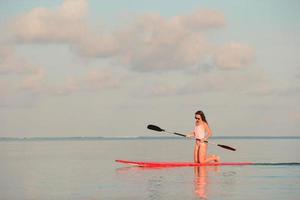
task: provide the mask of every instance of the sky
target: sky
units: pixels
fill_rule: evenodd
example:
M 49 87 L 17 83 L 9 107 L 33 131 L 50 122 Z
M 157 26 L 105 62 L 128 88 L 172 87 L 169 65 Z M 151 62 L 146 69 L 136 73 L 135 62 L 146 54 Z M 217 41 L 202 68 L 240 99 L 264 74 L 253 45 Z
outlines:
M 0 137 L 50 137 L 83 136 L 157 136 L 162 135 L 146 129 L 147 124 L 155 124 L 170 131 L 185 133 L 192 131 L 194 126 L 194 113 L 198 110 L 204 111 L 214 136 L 299 136 L 300 108 L 300 22 L 300 1 L 296 0 L 184 0 L 121 0 L 115 1 L 93 0 L 0 0 Z

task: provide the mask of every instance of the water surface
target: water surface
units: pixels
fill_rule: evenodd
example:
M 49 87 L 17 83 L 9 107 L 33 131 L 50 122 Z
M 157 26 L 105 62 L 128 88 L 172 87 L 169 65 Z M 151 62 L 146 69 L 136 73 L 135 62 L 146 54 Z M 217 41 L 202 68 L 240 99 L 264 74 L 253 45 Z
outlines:
M 208 146 L 210 153 L 219 154 L 224 162 L 248 162 L 265 163 L 259 165 L 241 166 L 164 168 L 158 169 L 131 167 L 113 162 L 117 159 L 123 159 L 141 161 L 193 161 L 193 141 L 185 139 L 163 138 L 123 138 L 114 139 L 92 138 L 86 139 L 82 138 L 70 139 L 36 139 L 0 140 L 0 188 L 1 200 L 24 200 L 73 199 L 77 200 L 92 199 L 216 199 L 298 199 L 300 192 L 300 164 L 281 164 L 291 162 L 300 163 L 300 158 L 297 154 L 300 150 L 300 138 L 265 138 L 215 138 L 213 142 L 229 145 L 238 148 L 236 152 L 229 151 L 213 145 Z

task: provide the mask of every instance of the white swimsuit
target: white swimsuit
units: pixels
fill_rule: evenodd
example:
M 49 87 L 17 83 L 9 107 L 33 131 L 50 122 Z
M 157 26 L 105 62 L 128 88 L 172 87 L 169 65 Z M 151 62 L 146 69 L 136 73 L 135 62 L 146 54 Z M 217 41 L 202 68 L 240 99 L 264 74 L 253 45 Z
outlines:
M 196 139 L 200 139 L 200 140 L 204 138 L 205 138 L 206 134 L 205 129 L 203 125 L 197 125 L 199 126 L 195 126 L 194 133 Z

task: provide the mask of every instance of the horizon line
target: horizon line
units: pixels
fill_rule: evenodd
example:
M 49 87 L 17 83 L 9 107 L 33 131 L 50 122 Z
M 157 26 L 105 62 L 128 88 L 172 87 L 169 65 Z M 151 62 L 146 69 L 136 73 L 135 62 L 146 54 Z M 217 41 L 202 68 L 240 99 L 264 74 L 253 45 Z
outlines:
M 24 140 L 31 141 L 37 140 L 35 141 L 42 140 L 121 140 L 142 139 L 184 139 L 183 137 L 171 136 L 42 136 L 22 137 L 10 137 L 2 136 L 4 137 L 0 137 L 0 141 L 20 141 Z M 212 139 L 300 139 L 300 136 L 269 136 L 265 135 L 263 136 L 214 136 L 210 138 Z

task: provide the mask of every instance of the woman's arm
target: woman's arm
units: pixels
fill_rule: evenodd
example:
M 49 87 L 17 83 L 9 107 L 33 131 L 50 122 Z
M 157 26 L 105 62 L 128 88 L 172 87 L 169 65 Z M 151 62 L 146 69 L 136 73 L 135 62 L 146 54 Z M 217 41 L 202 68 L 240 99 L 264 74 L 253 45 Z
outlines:
M 212 136 L 212 132 L 210 128 L 207 123 L 203 123 L 205 124 L 205 131 L 207 134 L 207 135 L 204 139 L 204 140 L 208 140 L 208 138 Z
M 194 138 L 195 136 L 194 132 L 191 132 L 185 135 L 187 136 L 185 137 L 190 138 Z

